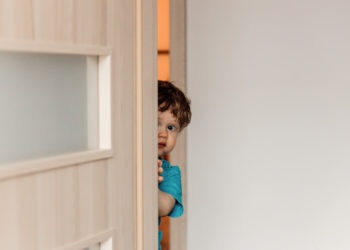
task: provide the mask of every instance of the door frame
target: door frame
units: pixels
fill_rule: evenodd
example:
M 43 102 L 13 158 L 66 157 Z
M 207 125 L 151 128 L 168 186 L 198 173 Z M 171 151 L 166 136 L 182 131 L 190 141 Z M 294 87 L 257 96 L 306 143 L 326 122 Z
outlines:
M 170 0 L 170 80 L 174 82 L 183 90 L 187 93 L 186 56 L 186 0 L 175 0 L 177 1 Z M 178 136 L 177 145 L 171 154 L 172 164 L 177 165 L 180 167 L 182 175 L 182 185 L 184 209 L 184 214 L 179 218 L 171 219 L 170 228 L 170 250 L 187 250 L 187 169 L 187 134 L 186 129 Z

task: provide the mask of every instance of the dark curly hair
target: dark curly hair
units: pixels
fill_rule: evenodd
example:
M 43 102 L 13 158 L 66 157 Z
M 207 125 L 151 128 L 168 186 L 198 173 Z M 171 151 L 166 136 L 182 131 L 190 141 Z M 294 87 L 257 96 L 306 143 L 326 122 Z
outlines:
M 163 112 L 169 110 L 177 119 L 179 123 L 180 127 L 180 132 L 184 128 L 190 123 L 192 114 L 191 115 L 190 102 L 191 102 L 182 91 L 170 82 L 166 81 L 162 81 L 158 80 L 158 111 Z

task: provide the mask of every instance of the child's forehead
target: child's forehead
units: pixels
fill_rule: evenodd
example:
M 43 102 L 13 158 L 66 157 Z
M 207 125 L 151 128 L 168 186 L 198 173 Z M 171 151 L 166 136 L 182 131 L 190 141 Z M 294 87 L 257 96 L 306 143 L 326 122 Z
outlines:
M 158 111 L 158 119 L 163 120 L 171 121 L 172 122 L 177 122 L 178 124 L 178 119 L 170 109 L 168 109 L 164 111 Z

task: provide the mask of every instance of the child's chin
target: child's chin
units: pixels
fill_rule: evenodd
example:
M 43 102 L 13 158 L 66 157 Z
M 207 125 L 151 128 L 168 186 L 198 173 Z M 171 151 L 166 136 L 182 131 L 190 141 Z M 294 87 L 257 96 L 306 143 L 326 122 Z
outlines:
M 165 154 L 167 153 L 162 150 L 158 150 L 158 157 L 163 157 L 161 156 L 167 155 Z

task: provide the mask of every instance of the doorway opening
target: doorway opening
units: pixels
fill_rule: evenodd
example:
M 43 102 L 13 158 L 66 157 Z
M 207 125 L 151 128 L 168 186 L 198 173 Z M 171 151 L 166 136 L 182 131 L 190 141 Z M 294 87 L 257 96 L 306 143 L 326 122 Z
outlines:
M 158 0 L 158 80 L 170 81 L 170 0 Z M 161 244 L 162 250 L 170 250 L 170 217 L 163 217 L 161 224 L 159 228 L 163 233 Z M 168 161 L 170 160 L 170 154 L 164 156 L 164 159 Z
M 186 0 L 178 0 L 174 1 L 166 0 L 158 0 L 158 79 L 172 82 L 186 93 L 186 17 Z M 178 136 L 176 146 L 169 156 L 166 156 L 172 165 L 180 166 L 182 183 L 182 198 L 184 206 L 184 213 L 181 217 L 174 219 L 167 217 L 162 218 L 160 230 L 163 231 L 162 244 L 162 250 L 186 250 L 186 242 L 187 214 L 186 210 L 187 200 L 186 168 L 186 154 L 187 150 L 186 137 L 186 129 Z

